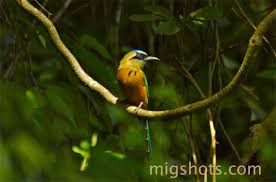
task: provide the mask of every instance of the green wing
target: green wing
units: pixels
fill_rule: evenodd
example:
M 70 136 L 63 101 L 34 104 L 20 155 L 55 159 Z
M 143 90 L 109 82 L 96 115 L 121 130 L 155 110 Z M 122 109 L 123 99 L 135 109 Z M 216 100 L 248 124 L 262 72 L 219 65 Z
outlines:
M 147 79 L 145 73 L 144 76 L 144 84 L 146 88 L 148 99 L 150 97 L 149 93 L 149 89 Z

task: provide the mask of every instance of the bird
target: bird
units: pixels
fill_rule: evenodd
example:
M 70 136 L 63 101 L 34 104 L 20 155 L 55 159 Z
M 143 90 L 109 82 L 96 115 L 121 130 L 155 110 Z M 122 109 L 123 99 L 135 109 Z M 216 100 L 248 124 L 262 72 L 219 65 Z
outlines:
M 137 112 L 141 108 L 146 110 L 149 102 L 149 91 L 148 84 L 146 76 L 144 72 L 144 68 L 145 64 L 149 61 L 159 61 L 160 59 L 154 56 L 150 56 L 145 52 L 141 50 L 136 49 L 129 51 L 121 60 L 117 72 L 117 79 L 121 90 L 124 96 L 126 97 L 125 101 L 127 104 L 137 106 Z M 152 150 L 149 121 L 145 119 L 146 140 L 147 142 L 147 151 L 150 157 Z

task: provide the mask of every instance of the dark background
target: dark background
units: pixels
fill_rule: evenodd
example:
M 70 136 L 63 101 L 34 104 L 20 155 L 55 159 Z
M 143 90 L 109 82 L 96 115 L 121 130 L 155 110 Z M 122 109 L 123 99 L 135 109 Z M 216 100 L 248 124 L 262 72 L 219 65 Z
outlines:
M 150 177 L 145 150 L 145 130 L 142 122 L 127 113 L 121 108 L 110 104 L 80 81 L 74 73 L 68 63 L 52 44 L 47 33 L 40 23 L 12 0 L 0 0 L 0 181 L 169 181 L 196 181 L 195 175 L 172 178 L 168 175 Z M 157 0 L 73 0 L 65 9 L 66 1 L 38 0 L 49 12 L 41 10 L 53 20 L 63 41 L 76 57 L 86 72 L 117 96 L 122 98 L 116 79 L 116 70 L 121 57 L 132 48 L 141 49 L 161 59 L 161 62 L 149 64 L 145 67 L 150 89 L 150 109 L 155 110 L 170 109 L 200 100 L 201 98 L 187 77 L 184 68 L 190 71 L 205 95 L 209 95 L 216 92 L 228 84 L 237 71 L 244 57 L 248 42 L 254 30 L 240 10 L 237 2 L 250 20 L 256 25 L 275 7 L 272 0 L 243 0 L 237 1 L 207 0 L 171 0 L 167 1 Z M 275 181 L 275 112 L 275 80 L 276 60 L 272 50 L 275 46 L 275 26 L 270 28 L 266 36 L 271 45 L 264 43 L 243 84 L 212 108 L 217 135 L 217 162 L 225 170 L 231 165 L 247 164 L 262 165 L 262 176 L 231 176 L 225 175 L 217 176 L 218 181 Z M 151 130 L 153 146 L 152 164 L 187 165 L 192 159 L 192 143 L 200 165 L 209 165 L 211 161 L 209 124 L 206 109 L 181 118 L 166 120 L 151 120 Z M 84 172 L 80 171 L 81 161 L 89 156 L 88 165 Z M 97 143 L 94 147 L 90 146 L 92 134 L 97 135 Z M 29 1 L 41 11 L 36 1 Z M 241 160 L 247 157 L 246 162 Z

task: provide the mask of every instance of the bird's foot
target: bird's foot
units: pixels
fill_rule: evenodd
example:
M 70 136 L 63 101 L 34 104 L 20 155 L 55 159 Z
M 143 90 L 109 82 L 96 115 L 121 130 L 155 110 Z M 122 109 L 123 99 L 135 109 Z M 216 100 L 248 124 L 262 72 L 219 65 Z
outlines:
M 137 114 L 138 110 L 142 107 L 143 103 L 144 102 L 140 102 L 139 106 L 135 109 L 135 114 Z

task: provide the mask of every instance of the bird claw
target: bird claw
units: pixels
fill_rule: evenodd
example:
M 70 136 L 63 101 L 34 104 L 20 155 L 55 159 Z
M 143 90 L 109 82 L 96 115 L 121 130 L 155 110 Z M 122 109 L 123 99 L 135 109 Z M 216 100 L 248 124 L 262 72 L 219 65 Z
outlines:
M 139 109 L 142 107 L 143 103 L 144 102 L 140 102 L 139 106 L 135 109 L 135 114 L 137 114 Z

